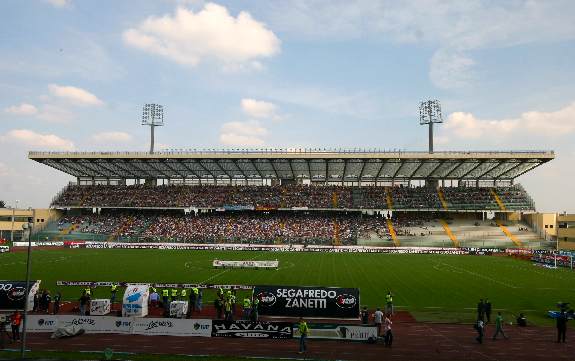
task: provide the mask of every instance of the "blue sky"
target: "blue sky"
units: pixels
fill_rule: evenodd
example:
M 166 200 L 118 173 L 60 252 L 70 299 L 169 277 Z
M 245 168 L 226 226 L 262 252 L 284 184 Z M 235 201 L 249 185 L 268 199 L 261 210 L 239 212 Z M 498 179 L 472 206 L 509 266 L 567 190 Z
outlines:
M 0 2 L 3 19 L 0 29 L 0 200 L 43 208 L 70 178 L 25 159 L 28 150 L 147 150 L 147 129 L 139 125 L 142 104 L 152 102 L 165 105 L 166 126 L 157 131 L 157 143 L 163 148 L 281 147 L 367 147 L 425 150 L 427 132 L 418 125 L 418 101 L 435 97 L 442 102 L 445 123 L 437 130 L 436 149 L 444 150 L 554 149 L 558 159 L 518 179 L 533 196 L 540 211 L 575 211 L 575 195 L 570 191 L 575 174 L 575 22 L 573 1 L 344 1 L 224 1 L 213 3 L 201 1 L 146 1 L 8 0 Z

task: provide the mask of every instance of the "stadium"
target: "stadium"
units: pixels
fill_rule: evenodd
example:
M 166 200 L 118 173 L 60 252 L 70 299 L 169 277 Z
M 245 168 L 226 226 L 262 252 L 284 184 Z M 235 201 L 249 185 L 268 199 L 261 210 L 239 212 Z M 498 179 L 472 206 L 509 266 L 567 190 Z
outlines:
M 259 322 L 293 322 L 297 327 L 297 316 L 309 316 L 313 333 L 323 333 L 317 327 L 366 327 L 348 338 L 367 341 L 376 328 L 359 323 L 360 307 L 366 307 L 370 315 L 379 307 L 387 306 L 386 294 L 393 293 L 393 317 L 398 334 L 420 332 L 419 325 L 437 328 L 434 332 L 456 338 L 461 329 L 441 329 L 441 324 L 468 325 L 475 321 L 477 299 L 487 298 L 512 321 L 522 315 L 540 332 L 550 333 L 548 312 L 560 300 L 572 299 L 572 256 L 568 253 L 556 253 L 557 241 L 541 235 L 532 221 L 538 218 L 533 200 L 516 179 L 554 159 L 554 151 L 412 152 L 369 150 L 277 149 L 235 150 L 187 150 L 148 152 L 29 152 L 29 159 L 77 178 L 55 195 L 49 210 L 33 210 L 29 223 L 3 255 L 3 279 L 22 279 L 22 273 L 8 264 L 26 264 L 24 249 L 33 249 L 32 280 L 41 280 L 37 287 L 58 292 L 62 296 L 61 316 L 38 316 L 37 304 L 30 315 L 31 342 L 42 344 L 40 332 L 52 331 L 60 324 L 96 319 L 99 323 L 110 316 L 78 316 L 78 297 L 88 289 L 95 301 L 110 298 L 110 288 L 117 284 L 119 295 L 140 284 L 170 293 L 169 305 L 184 301 L 188 310 L 193 306 L 177 292 L 201 288 L 205 306 L 178 317 L 163 307 L 148 306 L 146 314 L 150 320 L 199 320 L 223 318 L 212 301 L 231 289 L 238 301 L 255 296 L 266 302 L 266 287 L 329 287 L 346 293 L 355 307 L 351 313 L 300 313 L 307 308 L 327 308 L 328 298 L 289 298 L 278 313 L 262 314 Z M 346 350 L 338 330 L 334 347 L 317 347 L 313 358 L 331 358 Z M 283 357 L 287 351 L 263 348 L 240 351 L 243 356 Z M 130 337 L 123 346 L 115 343 L 113 349 L 133 351 L 128 345 L 139 336 L 134 325 L 120 337 Z M 103 346 L 99 328 L 85 330 L 94 337 L 90 351 Z M 366 349 L 349 359 L 376 359 L 375 350 Z M 126 316 L 121 304 L 111 302 L 106 313 Z M 449 359 L 456 345 L 437 346 L 444 352 L 433 357 Z M 418 347 L 402 349 L 401 357 L 412 360 Z M 519 337 L 521 344 L 534 342 L 522 329 Z M 174 353 L 174 348 L 167 347 L 154 350 L 155 354 Z M 63 343 L 56 346 L 73 352 L 78 349 Z M 220 349 L 214 354 L 237 354 L 233 347 L 226 352 Z M 239 304 L 231 317 L 242 318 Z M 196 345 L 189 352 L 195 354 L 201 347 Z M 532 266 L 533 262 L 553 269 Z
M 269 360 L 362 361 L 390 360 L 551 361 L 575 360 L 575 219 L 572 181 L 575 177 L 575 51 L 574 2 L 564 1 L 299 1 L 113 1 L 43 0 L 1 2 L 0 92 L 0 360 L 237 361 Z

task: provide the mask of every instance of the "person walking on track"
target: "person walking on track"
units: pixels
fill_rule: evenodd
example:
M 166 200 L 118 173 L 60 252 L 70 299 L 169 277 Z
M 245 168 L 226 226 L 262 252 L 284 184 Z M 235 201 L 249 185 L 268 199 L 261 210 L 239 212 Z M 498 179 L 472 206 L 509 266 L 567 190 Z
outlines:
M 495 332 L 493 336 L 493 340 L 495 340 L 500 332 L 503 335 L 504 339 L 508 339 L 503 329 L 503 318 L 500 311 L 498 313 L 495 320 L 495 324 L 496 328 Z
M 382 335 L 382 324 L 384 315 L 380 308 L 378 307 L 376 311 L 373 316 L 374 318 L 374 322 L 377 328 L 377 337 L 381 337 Z
M 557 318 L 556 321 L 556 325 L 558 333 L 557 334 L 557 343 L 561 342 L 565 343 L 567 324 L 568 319 L 565 310 L 561 310 L 561 312 Z
M 12 314 L 11 319 L 11 320 L 12 341 L 15 342 L 20 340 L 20 327 L 22 320 L 22 316 L 18 310 L 17 310 Z
M 299 354 L 301 354 L 307 351 L 307 338 L 309 334 L 309 328 L 306 321 L 302 318 L 300 316 L 298 327 L 300 333 Z

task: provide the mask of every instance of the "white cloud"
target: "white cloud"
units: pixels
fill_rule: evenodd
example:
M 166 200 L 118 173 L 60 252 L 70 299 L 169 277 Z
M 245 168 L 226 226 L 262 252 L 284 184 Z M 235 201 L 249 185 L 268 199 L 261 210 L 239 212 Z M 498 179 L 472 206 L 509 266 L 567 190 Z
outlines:
M 55 150 L 65 150 L 67 151 L 75 149 L 75 145 L 71 140 L 65 139 L 53 134 L 42 134 L 26 129 L 16 129 L 8 131 L 5 135 L 0 136 L 0 142 L 23 145 L 29 148 Z
M 446 0 L 407 1 L 337 0 L 289 0 L 278 2 L 270 2 L 262 7 L 271 25 L 279 31 L 304 38 L 326 38 L 338 41 L 367 37 L 376 38 L 389 43 L 420 44 L 433 47 L 437 51 L 430 60 L 429 78 L 439 88 L 458 88 L 469 84 L 473 77 L 467 74 L 475 63 L 470 53 L 481 49 L 506 47 L 529 43 L 570 40 L 575 39 L 575 23 L 572 19 L 575 8 L 575 2 L 570 0 L 542 1 L 520 0 L 516 1 Z
M 269 102 L 247 98 L 241 99 L 241 106 L 244 113 L 253 118 L 260 118 L 277 120 L 280 118 L 277 112 L 277 108 L 275 104 Z
M 231 69 L 241 64 L 256 68 L 262 66 L 256 59 L 264 57 L 270 57 L 280 52 L 280 41 L 273 32 L 268 29 L 265 24 L 256 20 L 248 13 L 244 11 L 240 12 L 237 17 L 231 16 L 226 7 L 212 3 L 207 3 L 204 8 L 196 13 L 183 7 L 178 8 L 173 16 L 167 15 L 160 17 L 149 17 L 136 27 L 126 30 L 123 34 L 123 38 L 126 44 L 148 52 L 160 55 L 183 65 L 195 66 L 205 59 L 214 59 L 223 64 L 224 68 Z
M 132 142 L 133 136 L 127 133 L 123 132 L 104 132 L 95 134 L 90 138 L 95 142 L 100 143 L 104 143 L 123 144 Z
M 57 97 L 62 98 L 74 105 L 82 105 L 97 106 L 105 104 L 93 94 L 83 89 L 77 87 L 71 86 L 61 86 L 56 84 L 52 84 L 48 87 L 51 94 Z
M 50 4 L 55 7 L 66 7 L 70 5 L 71 1 L 72 0 L 43 0 L 46 2 Z
M 73 114 L 68 110 L 61 107 L 49 104 L 42 105 L 41 111 L 37 115 L 38 119 L 50 122 L 63 123 L 70 121 L 73 117 Z
M 240 146 L 260 146 L 265 143 L 264 138 L 268 133 L 267 129 L 259 124 L 257 121 L 251 120 L 252 121 L 238 122 L 229 122 L 222 125 L 219 139 L 222 144 Z
M 460 52 L 453 52 L 444 49 L 440 49 L 434 53 L 431 59 L 430 64 L 429 76 L 432 82 L 439 88 L 446 89 L 460 88 L 469 84 L 473 77 L 473 76 L 470 70 L 475 63 L 471 58 Z
M 6 113 L 19 116 L 32 116 L 38 119 L 49 122 L 67 122 L 73 118 L 73 114 L 67 110 L 58 106 L 53 105 L 49 104 L 44 104 L 39 108 L 31 104 L 25 103 L 16 106 L 12 106 L 5 109 L 4 110 Z
M 34 115 L 38 113 L 38 110 L 34 105 L 26 103 L 22 103 L 19 105 L 15 105 L 4 109 L 5 112 L 10 114 L 24 116 Z
M 460 138 L 477 139 L 484 137 L 503 137 L 529 134 L 538 136 L 557 137 L 565 136 L 575 132 L 575 101 L 565 107 L 556 111 L 549 112 L 531 111 L 523 113 L 518 118 L 502 119 L 480 119 L 470 113 L 460 112 L 451 113 L 444 125 L 444 130 Z

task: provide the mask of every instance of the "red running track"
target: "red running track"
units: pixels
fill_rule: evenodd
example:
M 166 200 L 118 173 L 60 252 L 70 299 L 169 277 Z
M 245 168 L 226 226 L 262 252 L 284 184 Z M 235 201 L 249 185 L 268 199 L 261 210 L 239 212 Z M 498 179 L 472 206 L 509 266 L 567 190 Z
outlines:
M 476 334 L 470 325 L 433 324 L 417 323 L 399 323 L 394 328 L 395 343 L 392 348 L 385 348 L 382 343 L 372 344 L 338 341 L 308 340 L 308 353 L 301 355 L 297 354 L 298 340 L 273 340 L 185 337 L 94 334 L 67 339 L 51 340 L 49 334 L 30 334 L 28 344 L 30 349 L 36 351 L 47 350 L 70 351 L 101 351 L 108 347 L 118 352 L 131 352 L 153 354 L 220 355 L 287 358 L 334 360 L 380 360 L 384 359 L 399 360 L 503 360 L 507 361 L 540 360 L 575 360 L 575 338 L 568 333 L 567 343 L 561 344 L 555 343 L 555 329 L 551 327 L 533 327 L 521 328 L 509 326 L 505 329 L 510 339 L 491 341 L 493 326 L 487 326 L 485 342 L 480 345 L 474 339 Z

